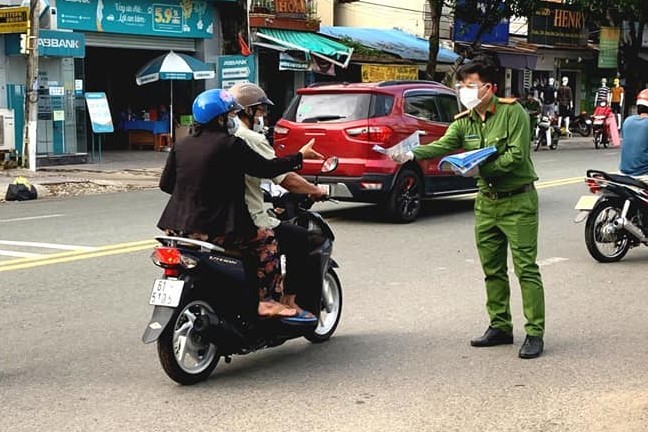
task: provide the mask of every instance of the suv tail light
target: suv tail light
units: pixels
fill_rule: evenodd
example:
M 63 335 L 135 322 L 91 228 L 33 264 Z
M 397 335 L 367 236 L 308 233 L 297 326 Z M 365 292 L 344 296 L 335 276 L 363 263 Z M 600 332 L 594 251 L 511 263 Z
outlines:
M 274 133 L 277 135 L 286 135 L 289 133 L 289 129 L 285 127 L 277 126 L 275 126 L 274 129 Z
M 362 127 L 346 129 L 345 131 L 348 136 L 354 139 L 371 142 L 380 142 L 384 143 L 390 138 L 393 132 L 391 128 L 387 126 L 371 126 L 369 127 Z

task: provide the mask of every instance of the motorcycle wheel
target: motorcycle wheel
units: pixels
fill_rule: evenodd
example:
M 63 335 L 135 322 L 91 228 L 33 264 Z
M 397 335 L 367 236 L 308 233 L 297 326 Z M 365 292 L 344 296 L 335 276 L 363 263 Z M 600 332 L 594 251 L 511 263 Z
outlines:
M 216 366 L 220 357 L 214 344 L 204 341 L 194 330 L 193 324 L 198 317 L 205 315 L 209 312 L 215 314 L 213 309 L 205 300 L 196 299 L 183 302 L 176 308 L 170 322 L 159 338 L 157 344 L 159 359 L 164 370 L 170 378 L 180 384 L 187 385 L 195 384 L 208 378 Z
M 543 136 L 544 133 L 542 131 L 537 134 L 535 142 L 535 146 L 534 151 L 538 151 L 541 146 L 546 139 Z
M 588 125 L 583 123 L 579 123 L 578 127 L 578 131 L 581 136 L 586 137 L 590 135 L 591 131 L 591 127 Z
M 414 170 L 406 168 L 399 174 L 392 190 L 387 197 L 386 208 L 386 212 L 390 219 L 399 223 L 407 223 L 412 222 L 416 219 L 422 208 L 422 200 L 424 185 L 420 177 Z
M 595 133 L 594 131 L 594 139 L 595 149 L 599 149 L 599 146 L 601 142 L 602 135 L 600 131 L 596 131 Z
M 317 327 L 311 332 L 304 335 L 306 339 L 313 343 L 321 343 L 327 341 L 334 333 L 340 321 L 342 310 L 342 293 L 341 284 L 337 275 L 333 269 L 329 269 L 324 277 L 322 292 L 322 297 L 320 309 L 319 321 Z
M 616 262 L 622 259 L 631 247 L 631 243 L 629 238 L 623 231 L 616 228 L 611 223 L 622 214 L 623 200 L 605 200 L 595 206 L 588 217 L 585 226 L 585 240 L 588 251 L 593 258 L 598 261 L 603 263 Z

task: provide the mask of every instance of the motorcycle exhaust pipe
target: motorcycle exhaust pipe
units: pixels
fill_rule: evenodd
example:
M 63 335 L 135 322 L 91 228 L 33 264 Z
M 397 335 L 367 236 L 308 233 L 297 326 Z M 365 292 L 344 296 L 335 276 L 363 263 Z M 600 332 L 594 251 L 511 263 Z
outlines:
M 642 230 L 630 221 L 625 218 L 620 217 L 613 221 L 613 225 L 618 229 L 624 229 L 643 243 L 648 243 L 648 237 L 645 236 Z

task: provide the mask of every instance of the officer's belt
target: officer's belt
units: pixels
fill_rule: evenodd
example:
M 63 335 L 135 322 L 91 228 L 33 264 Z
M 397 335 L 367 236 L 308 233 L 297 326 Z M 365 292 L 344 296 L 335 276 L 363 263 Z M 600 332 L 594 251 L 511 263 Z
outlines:
M 487 191 L 480 191 L 481 194 L 489 198 L 494 200 L 511 197 L 523 193 L 528 192 L 535 189 L 534 183 L 529 183 L 517 189 L 510 191 L 503 192 Z

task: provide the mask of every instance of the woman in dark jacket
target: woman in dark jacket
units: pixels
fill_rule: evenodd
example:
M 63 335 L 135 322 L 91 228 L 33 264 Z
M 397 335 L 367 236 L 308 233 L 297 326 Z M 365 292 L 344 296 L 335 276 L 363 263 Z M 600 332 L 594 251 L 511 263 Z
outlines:
M 282 173 L 302 168 L 302 158 L 323 158 L 320 154 L 311 149 L 312 144 L 304 146 L 298 153 L 284 157 L 267 160 L 252 150 L 240 139 L 234 136 L 235 126 L 234 113 L 241 108 L 231 94 L 222 89 L 212 89 L 197 95 L 193 105 L 194 127 L 191 135 L 178 141 L 171 150 L 160 180 L 160 189 L 171 195 L 157 225 L 161 229 L 171 233 L 209 240 L 227 247 L 243 247 L 261 258 L 257 273 L 260 283 L 259 316 L 292 317 L 298 312 L 271 299 L 272 294 L 279 290 L 280 268 L 276 242 L 272 230 L 258 230 L 251 219 L 244 200 L 245 187 L 244 174 L 270 179 Z

